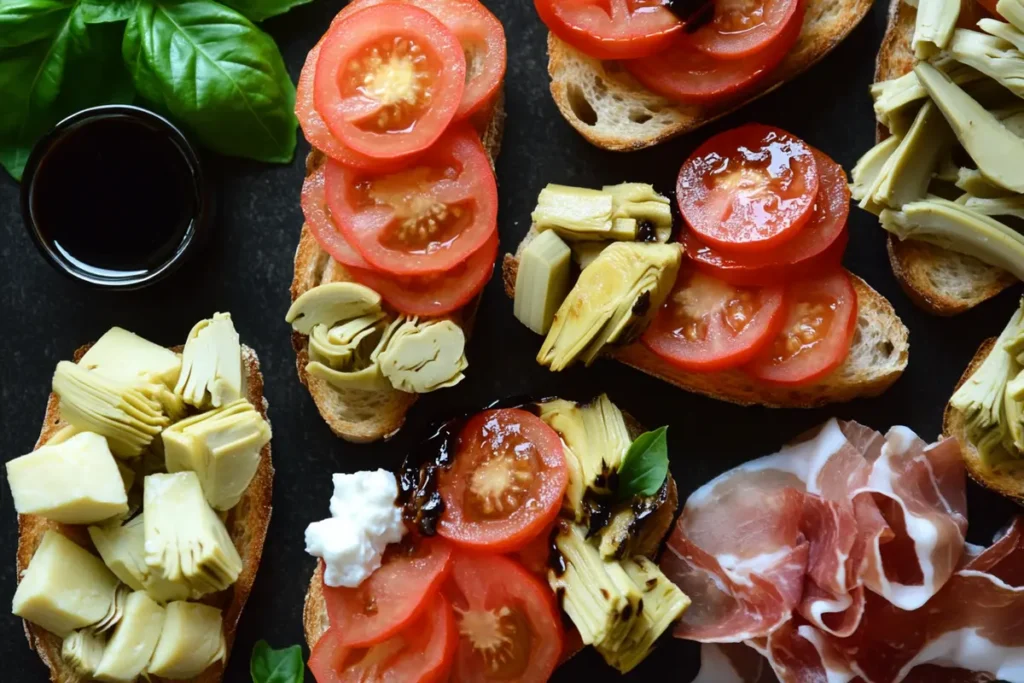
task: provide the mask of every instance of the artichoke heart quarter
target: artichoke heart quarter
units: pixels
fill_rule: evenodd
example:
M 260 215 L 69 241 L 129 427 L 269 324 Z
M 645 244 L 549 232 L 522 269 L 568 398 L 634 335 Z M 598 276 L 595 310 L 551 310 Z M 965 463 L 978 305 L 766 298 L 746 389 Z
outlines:
M 673 287 L 681 261 L 681 251 L 677 244 L 619 242 L 609 246 L 582 272 L 576 284 L 556 313 L 553 324 L 538 355 L 538 362 L 554 371 L 563 370 L 578 359 L 589 365 L 607 344 L 631 342 L 642 333 Z
M 229 313 L 215 313 L 213 318 L 198 322 L 189 333 L 182 355 L 182 370 L 174 391 L 187 403 L 199 408 L 219 407 L 238 399 L 242 394 L 242 364 L 240 340 Z
M 105 636 L 95 634 L 87 630 L 79 630 L 73 632 L 63 640 L 61 654 L 63 659 L 75 673 L 87 679 L 93 678 L 102 660 L 106 645 L 106 640 Z
M 144 486 L 145 532 L 146 563 L 154 573 L 169 581 L 187 585 L 195 598 L 225 589 L 236 581 L 242 569 L 242 561 L 223 523 L 206 501 L 197 475 L 193 472 L 181 472 L 170 474 L 156 474 L 146 477 Z
M 112 453 L 119 457 L 137 457 L 171 421 L 158 401 L 149 397 L 140 389 L 88 370 L 69 361 L 62 361 L 57 365 L 52 384 L 54 393 L 60 398 L 61 417 L 80 431 L 91 431 L 106 437 Z
M 425 393 L 456 385 L 464 379 L 463 371 L 469 366 L 465 354 L 465 336 L 463 330 L 451 320 L 441 320 L 420 322 L 416 317 L 399 323 L 374 354 L 382 373 L 396 389 L 411 393 Z
M 325 325 L 330 326 L 381 310 L 381 297 L 377 292 L 363 285 L 352 282 L 332 282 L 314 287 L 305 292 L 294 301 L 286 314 L 286 320 L 296 332 L 308 335 L 315 325 Z

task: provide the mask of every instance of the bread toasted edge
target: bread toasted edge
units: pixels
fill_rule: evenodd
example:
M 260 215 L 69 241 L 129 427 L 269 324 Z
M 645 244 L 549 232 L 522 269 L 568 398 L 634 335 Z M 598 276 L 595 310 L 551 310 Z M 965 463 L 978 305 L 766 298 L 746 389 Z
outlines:
M 672 384 L 683 390 L 743 406 L 758 405 L 771 408 L 812 408 L 881 394 L 896 382 L 905 370 L 909 359 L 909 331 L 888 300 L 855 275 L 850 274 L 858 299 L 858 332 L 846 361 L 832 373 L 813 384 L 796 387 L 779 386 L 755 380 L 739 370 L 705 373 L 689 372 L 673 366 L 649 350 L 640 342 L 611 350 L 610 357 L 654 377 Z M 883 344 L 890 346 L 885 356 L 895 359 L 887 370 L 871 377 L 863 377 L 852 371 L 851 362 L 864 329 L 885 330 Z M 518 273 L 518 256 L 536 233 L 532 228 L 520 245 L 516 255 L 506 254 L 502 266 L 503 283 L 508 297 L 514 299 L 516 278 Z
M 1013 471 L 993 471 L 985 466 L 977 449 L 967 437 L 964 415 L 947 403 L 943 417 L 943 434 L 957 439 L 968 475 L 979 484 L 1001 495 L 1014 500 L 1019 504 L 1024 505 L 1024 468 Z M 996 338 L 989 338 L 983 342 L 960 378 L 954 391 L 960 388 L 977 370 L 995 347 Z
M 668 478 L 668 494 L 657 510 L 645 520 L 642 528 L 641 545 L 637 548 L 638 552 L 653 560 L 657 559 L 658 554 L 676 519 L 679 508 L 679 496 L 677 484 L 670 472 Z M 318 563 L 312 575 L 304 601 L 303 616 L 304 633 L 307 645 L 311 650 L 329 628 L 329 618 L 325 599 L 323 593 L 323 566 Z M 632 434 L 636 434 L 636 423 L 627 415 L 627 423 Z M 580 651 L 563 653 L 563 662 Z
M 930 244 L 911 240 L 901 241 L 890 233 L 887 237 L 887 250 L 892 269 L 902 288 L 916 305 L 937 316 L 953 316 L 964 312 L 995 296 L 1016 282 L 1016 278 L 1001 269 L 976 262 L 975 267 L 986 276 L 978 281 L 978 287 L 968 296 L 943 291 L 937 284 L 939 272 L 948 272 L 964 261 L 977 260 Z M 916 8 L 909 5 L 903 0 L 891 0 L 886 31 L 876 61 L 875 82 L 896 78 L 910 71 L 914 64 L 914 52 L 911 44 L 915 28 Z M 889 136 L 889 131 L 880 124 L 876 124 L 876 138 L 879 142 Z
M 650 92 L 616 63 L 592 59 L 549 33 L 548 44 L 550 87 L 553 99 L 565 120 L 593 145 L 611 151 L 634 151 L 655 145 L 693 130 L 724 116 L 769 93 L 805 71 L 829 54 L 867 16 L 873 0 L 808 0 L 804 22 L 798 42 L 772 75 L 762 82 L 750 96 L 711 107 L 678 104 Z M 647 112 L 648 105 L 653 106 L 648 122 L 627 126 L 634 129 L 654 120 L 660 127 L 644 134 L 638 133 L 629 136 L 603 133 L 583 120 L 576 110 L 582 106 L 576 99 L 582 95 L 579 82 L 567 80 L 570 66 L 575 63 L 586 73 L 586 77 L 598 82 L 619 101 L 636 104 L 639 110 Z M 821 20 L 822 15 L 839 4 L 841 12 L 828 20 Z M 588 101 L 587 105 L 593 112 L 594 108 Z
M 272 510 L 272 488 L 274 473 L 271 455 L 271 444 L 267 443 L 260 452 L 260 461 L 254 477 L 239 502 L 229 513 L 226 526 L 243 561 L 243 567 L 238 579 L 230 588 L 203 601 L 222 609 L 227 653 L 224 660 L 210 667 L 199 676 L 191 679 L 192 683 L 219 683 L 222 679 L 234 642 L 241 615 L 252 589 L 261 559 Z M 85 526 L 60 524 L 36 515 L 18 515 L 17 578 L 19 582 L 47 530 L 56 530 L 86 548 L 93 549 Z M 49 669 L 52 683 L 84 683 L 89 680 L 78 675 L 68 667 L 61 655 L 63 639 L 25 620 L 25 633 L 31 647 Z M 242 344 L 242 359 L 246 383 L 245 396 L 269 425 L 268 408 L 259 360 L 254 350 Z M 41 431 L 33 450 L 42 446 L 67 424 L 60 417 L 58 396 L 52 392 L 48 399 Z M 92 345 L 85 345 L 76 350 L 73 360 L 78 361 Z M 158 683 L 167 679 L 151 676 L 150 681 Z M 182 346 L 171 349 L 181 353 Z
M 306 386 L 321 416 L 336 436 L 352 443 L 368 443 L 391 437 L 403 426 L 408 411 L 417 400 L 417 395 L 392 389 L 363 394 L 368 403 L 361 411 L 325 381 L 308 375 L 305 369 L 309 361 L 308 350 L 308 336 L 292 331 L 292 345 L 296 355 L 296 368 L 301 383 Z M 313 287 L 328 282 L 352 280 L 344 267 L 332 260 L 314 239 L 307 225 L 303 224 L 294 260 L 290 295 L 292 301 Z M 506 115 L 502 90 L 481 128 L 481 139 L 493 165 L 500 150 Z M 479 296 L 460 313 L 465 327 L 470 327 L 479 301 Z M 324 161 L 322 156 L 314 149 L 307 158 L 306 169 L 307 177 Z

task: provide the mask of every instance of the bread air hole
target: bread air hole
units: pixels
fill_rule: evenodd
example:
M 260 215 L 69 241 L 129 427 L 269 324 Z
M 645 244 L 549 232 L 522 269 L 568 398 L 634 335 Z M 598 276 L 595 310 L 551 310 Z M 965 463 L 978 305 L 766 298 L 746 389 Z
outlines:
M 630 109 L 628 116 L 631 121 L 637 124 L 643 124 L 649 121 L 653 118 L 652 114 L 646 110 L 642 109 Z
M 574 84 L 570 84 L 567 89 L 569 105 L 574 115 L 584 124 L 590 126 L 594 126 L 597 122 L 597 115 L 595 111 L 588 101 L 584 93 L 580 87 Z

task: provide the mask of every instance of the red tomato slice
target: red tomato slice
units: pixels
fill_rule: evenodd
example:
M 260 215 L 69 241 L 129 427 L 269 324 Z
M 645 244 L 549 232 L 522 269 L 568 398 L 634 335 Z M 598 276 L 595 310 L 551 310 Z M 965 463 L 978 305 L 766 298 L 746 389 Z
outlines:
M 350 647 L 363 647 L 381 642 L 399 632 L 424 612 L 433 595 L 446 578 L 450 570 L 451 546 L 441 539 L 413 537 L 409 536 L 401 543 L 388 546 L 381 566 L 356 588 L 322 586 L 331 628 L 337 631 L 338 644 Z
M 677 201 L 683 218 L 701 241 L 730 253 L 764 251 L 776 248 L 796 237 L 810 218 L 819 186 L 819 173 L 812 149 L 805 142 L 782 130 L 758 124 L 747 125 L 718 134 L 701 145 L 682 166 L 677 183 Z
M 737 95 L 753 87 L 778 66 L 792 49 L 799 37 L 804 15 L 804 3 L 798 3 L 798 9 L 777 39 L 761 50 L 745 57 L 734 59 L 721 59 L 700 51 L 693 44 L 689 36 L 679 36 L 666 49 L 649 57 L 623 62 L 626 69 L 648 89 L 683 103 L 712 104 L 733 95 Z
M 511 556 L 533 575 L 545 582 L 550 562 L 553 546 L 551 536 L 555 525 L 551 525 L 543 530 L 523 547 Z
M 714 4 L 714 19 L 691 34 L 692 45 L 697 49 L 720 59 L 738 59 L 770 48 L 774 42 L 783 38 L 783 31 L 797 12 L 801 0 L 720 0 Z
M 466 119 L 492 101 L 504 78 L 507 61 L 507 54 L 505 34 L 501 23 L 479 0 L 402 0 L 429 12 L 446 26 L 458 39 L 462 46 L 466 60 L 466 79 L 464 92 L 454 120 Z M 357 0 L 347 6 L 337 15 L 332 25 L 354 10 L 395 0 Z
M 775 337 L 784 318 L 784 291 L 781 286 L 761 288 L 739 288 L 697 271 L 682 271 L 674 289 L 641 339 L 652 352 L 674 365 L 688 371 L 717 371 L 739 366 L 751 360 Z
M 440 475 L 438 489 L 445 506 L 438 527 L 438 534 L 460 545 L 498 552 L 512 552 L 523 547 L 547 528 L 558 514 L 567 484 L 568 475 L 560 437 L 537 416 L 520 409 L 502 409 L 481 412 L 470 420 L 460 432 L 454 464 Z
M 534 0 L 535 7 L 541 19 L 556 36 L 590 56 L 599 59 L 633 59 L 653 55 L 669 46 L 674 36 L 682 30 L 683 25 L 675 15 L 665 7 L 665 0 Z
M 485 683 L 496 681 L 507 683 L 542 683 L 548 680 L 559 662 L 563 638 L 560 616 L 551 589 L 513 560 L 500 556 L 459 552 L 454 558 L 452 574 L 445 590 L 452 604 L 458 624 L 459 643 L 454 660 L 451 680 L 461 683 Z
M 430 593 L 427 608 L 420 618 L 404 630 L 388 639 L 367 648 L 354 648 L 343 644 L 344 634 L 334 623 L 313 647 L 308 665 L 318 683 L 436 683 L 445 680 L 459 643 L 459 638 L 451 605 L 435 590 Z
M 399 312 L 410 316 L 439 317 L 461 308 L 479 294 L 489 280 L 493 271 L 499 244 L 498 235 L 495 231 L 482 248 L 453 269 L 436 275 L 414 276 L 393 276 L 362 268 L 348 267 L 349 273 L 354 280 L 378 292 L 388 304 Z
M 490 163 L 476 133 L 467 127 L 458 127 L 448 133 L 413 166 L 396 173 L 380 174 L 355 170 L 329 160 L 325 167 L 325 188 L 328 204 L 335 222 L 348 242 L 376 269 L 395 275 L 417 275 L 434 274 L 450 270 L 481 248 L 497 230 L 497 186 Z
M 796 385 L 809 383 L 823 377 L 842 364 L 849 352 L 857 322 L 857 296 L 849 276 L 844 270 L 838 269 L 825 276 L 793 283 L 787 287 L 788 310 L 784 324 L 773 342 L 765 348 L 762 354 L 744 369 L 757 379 L 783 385 Z
M 305 221 L 318 244 L 336 261 L 348 267 L 365 269 L 371 267 L 366 261 L 347 241 L 338 229 L 331 216 L 330 210 L 327 204 L 324 186 L 325 173 L 322 166 L 305 178 L 301 195 L 301 206 Z
M 703 244 L 692 233 L 686 232 L 681 238 L 688 255 L 700 270 L 736 285 L 773 285 L 830 271 L 840 264 L 849 236 L 846 227 L 849 212 L 850 194 L 846 175 L 842 167 L 820 151 L 811 147 L 819 172 L 819 188 L 810 219 L 795 238 L 768 252 L 745 255 L 729 255 Z
M 296 99 L 295 112 L 304 135 L 311 145 L 328 156 L 346 165 L 361 169 L 382 171 L 396 170 L 409 161 L 410 157 L 398 157 L 388 160 L 380 160 L 357 152 L 340 141 L 331 132 L 315 107 L 314 98 L 314 79 L 322 43 L 317 43 L 309 53 L 302 69 L 296 89 Z
M 314 78 L 314 103 L 331 133 L 347 146 L 365 156 L 389 160 L 423 151 L 441 136 L 456 113 L 464 91 L 466 66 L 461 44 L 451 31 L 427 11 L 406 3 L 388 3 L 359 9 L 332 25 L 323 40 Z

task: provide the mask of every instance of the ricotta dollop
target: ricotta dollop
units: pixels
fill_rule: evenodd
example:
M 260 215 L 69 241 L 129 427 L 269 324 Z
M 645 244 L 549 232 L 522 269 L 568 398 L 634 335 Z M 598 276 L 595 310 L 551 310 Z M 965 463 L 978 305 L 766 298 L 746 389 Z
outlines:
M 363 471 L 352 474 L 333 474 L 334 492 L 330 502 L 331 518 L 309 524 L 305 533 L 306 550 L 310 555 L 323 559 L 325 564 L 324 583 L 331 587 L 357 587 L 381 565 L 383 553 L 388 544 L 400 541 L 406 532 L 401 509 L 397 504 L 398 484 L 394 473 L 379 468 L 375 471 Z

